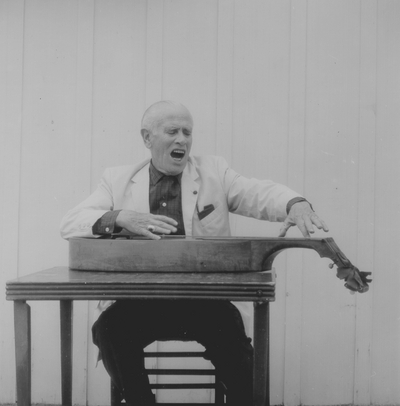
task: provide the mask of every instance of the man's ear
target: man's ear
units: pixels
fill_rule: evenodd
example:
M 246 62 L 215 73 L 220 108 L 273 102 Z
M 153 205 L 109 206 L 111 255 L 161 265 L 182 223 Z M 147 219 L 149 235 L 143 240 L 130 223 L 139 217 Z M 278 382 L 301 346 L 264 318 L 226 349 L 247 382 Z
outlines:
M 150 136 L 150 132 L 146 129 L 141 129 L 141 133 L 145 146 L 149 149 L 150 149 L 152 144 L 151 143 Z

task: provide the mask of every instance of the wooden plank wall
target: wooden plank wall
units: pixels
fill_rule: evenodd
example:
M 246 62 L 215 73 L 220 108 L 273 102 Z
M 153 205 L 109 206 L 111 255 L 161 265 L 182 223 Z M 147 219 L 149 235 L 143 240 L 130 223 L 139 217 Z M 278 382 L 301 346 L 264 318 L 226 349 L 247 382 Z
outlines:
M 140 118 L 146 106 L 160 99 L 176 99 L 187 105 L 195 118 L 194 154 L 221 154 L 244 176 L 275 179 L 304 194 L 330 226 L 330 234 L 351 260 L 362 269 L 375 272 L 370 293 L 350 296 L 325 262 L 312 252 L 294 251 L 277 259 L 278 279 L 277 301 L 272 305 L 271 379 L 273 404 L 300 405 L 366 404 L 385 405 L 400 404 L 399 260 L 398 255 L 400 153 L 400 2 L 393 0 L 273 0 L 118 0 L 51 1 L 47 0 L 0 0 L 0 134 L 1 230 L 0 281 L 3 288 L 6 280 L 48 267 L 67 264 L 67 243 L 59 237 L 58 227 L 62 215 L 92 191 L 105 167 L 135 162 L 147 156 L 139 136 Z M 33 324 L 33 403 L 60 403 L 58 303 L 31 303 Z M 74 404 L 108 405 L 108 379 L 102 367 L 94 368 L 90 331 L 95 303 L 75 303 L 74 314 Z M 0 403 L 15 402 L 15 382 L 12 304 L 0 296 Z M 232 217 L 235 235 L 276 236 L 280 225 Z M 299 237 L 299 231 L 291 230 L 290 235 Z

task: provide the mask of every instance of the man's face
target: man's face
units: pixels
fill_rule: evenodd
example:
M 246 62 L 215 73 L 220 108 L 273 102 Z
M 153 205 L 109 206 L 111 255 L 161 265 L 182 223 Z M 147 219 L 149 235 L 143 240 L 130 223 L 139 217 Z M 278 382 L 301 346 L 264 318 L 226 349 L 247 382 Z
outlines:
M 188 160 L 192 142 L 192 135 L 193 121 L 190 114 L 186 109 L 176 106 L 167 106 L 159 115 L 152 130 L 142 130 L 142 134 L 146 147 L 150 149 L 152 157 L 152 163 L 159 171 L 167 175 L 176 175 L 183 172 Z

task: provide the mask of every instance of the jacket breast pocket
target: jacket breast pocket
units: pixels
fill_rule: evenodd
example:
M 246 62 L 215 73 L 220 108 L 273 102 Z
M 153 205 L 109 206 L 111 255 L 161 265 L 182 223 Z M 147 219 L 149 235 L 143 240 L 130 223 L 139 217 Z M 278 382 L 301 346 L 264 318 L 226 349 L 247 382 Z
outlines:
M 230 236 L 229 213 L 227 206 L 221 203 L 218 207 L 205 217 L 201 221 L 197 215 L 196 221 L 193 222 L 193 235 L 206 236 Z
M 200 220 L 200 224 L 204 227 L 206 227 L 210 225 L 212 223 L 218 220 L 222 216 L 224 211 L 222 205 L 220 205 L 209 214 L 207 216 Z

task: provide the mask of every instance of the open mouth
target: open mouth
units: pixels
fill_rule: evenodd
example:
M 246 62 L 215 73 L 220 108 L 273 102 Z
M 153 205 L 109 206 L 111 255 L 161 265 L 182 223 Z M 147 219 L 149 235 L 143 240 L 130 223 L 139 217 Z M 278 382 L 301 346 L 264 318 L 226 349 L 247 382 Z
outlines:
M 181 161 L 184 158 L 185 154 L 185 150 L 178 149 L 174 149 L 170 154 L 173 159 L 177 161 Z

